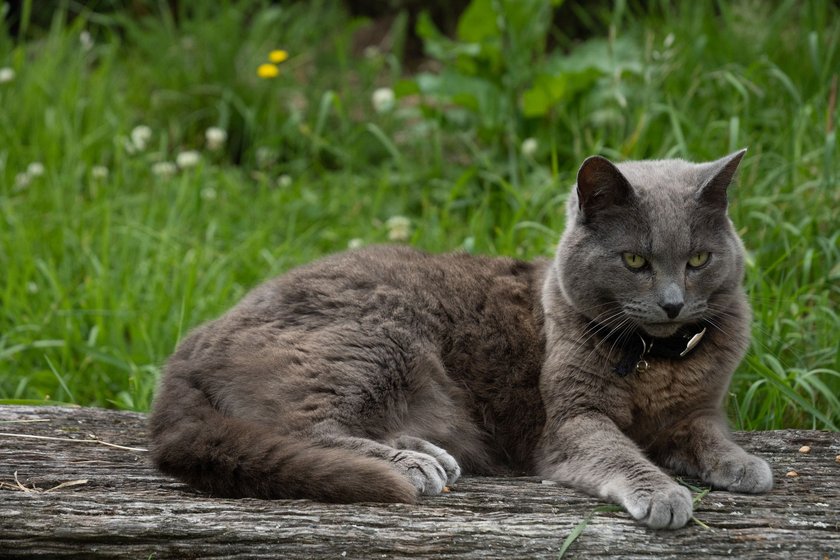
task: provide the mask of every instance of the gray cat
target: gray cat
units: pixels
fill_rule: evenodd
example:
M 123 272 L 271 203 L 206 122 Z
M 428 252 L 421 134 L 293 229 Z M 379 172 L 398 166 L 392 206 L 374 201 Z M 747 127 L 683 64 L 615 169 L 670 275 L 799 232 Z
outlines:
M 685 526 L 692 513 L 692 496 L 659 467 L 732 491 L 756 493 L 771 490 L 773 477 L 767 463 L 732 443 L 721 407 L 731 375 L 749 346 L 750 312 L 742 287 L 744 249 L 727 215 L 727 189 L 745 151 L 712 162 L 695 164 L 680 160 L 628 162 L 616 165 L 597 155 L 583 162 L 567 206 L 567 225 L 554 260 L 529 262 L 458 254 L 435 256 L 402 247 L 373 247 L 332 256 L 294 270 L 253 290 L 230 312 L 190 334 L 169 361 L 149 419 L 154 461 L 161 470 L 215 496 L 310 499 L 340 502 L 414 502 L 419 494 L 437 494 L 463 474 L 537 474 L 622 505 L 633 517 L 656 529 Z

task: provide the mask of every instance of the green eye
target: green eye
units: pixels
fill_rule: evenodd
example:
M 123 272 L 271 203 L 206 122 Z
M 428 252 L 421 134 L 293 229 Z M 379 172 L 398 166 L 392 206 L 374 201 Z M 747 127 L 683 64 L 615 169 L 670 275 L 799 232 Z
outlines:
M 627 252 L 623 253 L 623 259 L 625 263 L 629 268 L 634 269 L 640 269 L 644 267 L 647 263 L 646 259 L 640 255 Z
M 698 268 L 706 264 L 711 254 L 707 251 L 701 251 L 691 256 L 688 262 L 688 265 L 693 268 Z

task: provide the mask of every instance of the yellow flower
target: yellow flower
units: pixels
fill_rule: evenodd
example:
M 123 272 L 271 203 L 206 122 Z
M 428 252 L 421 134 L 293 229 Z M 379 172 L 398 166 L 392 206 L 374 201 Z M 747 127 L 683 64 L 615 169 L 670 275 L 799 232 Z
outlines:
M 276 49 L 278 50 L 272 50 L 269 54 L 269 59 L 272 63 L 279 64 L 287 60 L 289 56 L 288 52 L 284 50 Z
M 276 78 L 279 74 L 279 68 L 273 64 L 265 63 L 260 65 L 257 69 L 257 74 L 260 78 L 267 79 Z

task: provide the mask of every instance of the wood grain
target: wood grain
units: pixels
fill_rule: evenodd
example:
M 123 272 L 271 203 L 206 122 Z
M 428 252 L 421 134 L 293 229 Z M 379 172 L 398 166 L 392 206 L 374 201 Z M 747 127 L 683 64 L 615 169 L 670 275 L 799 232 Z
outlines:
M 142 414 L 83 408 L 0 406 L 0 434 L 0 451 L 0 558 L 339 558 L 556 558 L 563 540 L 600 502 L 576 491 L 533 478 L 463 478 L 447 494 L 423 499 L 419 505 L 334 505 L 309 502 L 216 499 L 196 492 L 156 472 L 145 454 L 145 418 Z M 769 495 L 751 496 L 712 491 L 696 507 L 695 516 L 709 528 L 694 524 L 678 531 L 655 531 L 644 528 L 622 512 L 597 514 L 567 552 L 567 557 L 676 558 L 840 558 L 840 433 L 794 430 L 735 434 L 741 445 L 771 462 L 776 486 Z M 106 446 L 100 441 L 136 449 Z M 57 439 L 35 439 L 19 436 L 38 436 Z M 69 481 L 77 484 L 54 488 Z M 810 453 L 799 452 L 807 444 Z

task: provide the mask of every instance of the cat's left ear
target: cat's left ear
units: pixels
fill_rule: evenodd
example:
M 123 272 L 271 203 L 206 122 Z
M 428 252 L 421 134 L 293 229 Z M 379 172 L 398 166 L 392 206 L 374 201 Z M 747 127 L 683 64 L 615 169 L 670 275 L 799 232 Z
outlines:
M 588 220 L 594 217 L 597 213 L 610 207 L 619 205 L 631 198 L 633 190 L 629 182 L 613 163 L 600 156 L 591 156 L 584 161 L 577 174 L 577 193 L 579 209 Z
M 747 149 L 745 148 L 705 165 L 704 174 L 701 179 L 702 183 L 696 195 L 697 200 L 710 207 L 726 210 L 728 203 L 727 190 Z

